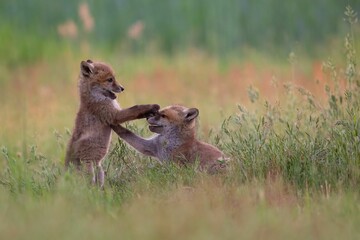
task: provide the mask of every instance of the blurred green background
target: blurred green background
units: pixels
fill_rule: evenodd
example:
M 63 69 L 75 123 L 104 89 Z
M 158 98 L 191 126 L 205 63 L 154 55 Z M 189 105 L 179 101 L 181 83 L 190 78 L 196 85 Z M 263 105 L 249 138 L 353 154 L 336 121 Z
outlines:
M 86 40 L 90 45 L 112 52 L 140 53 L 155 51 L 168 54 L 172 54 L 193 48 L 205 51 L 216 56 L 225 56 L 239 54 L 244 48 L 252 48 L 275 55 L 283 56 L 296 47 L 304 49 L 308 54 L 316 55 L 318 47 L 338 36 L 346 31 L 342 19 L 345 6 L 350 4 L 355 11 L 360 10 L 360 1 L 356 0 L 341 1 L 337 0 L 304 0 L 300 1 L 264 0 L 253 1 L 247 0 L 158 0 L 154 1 L 144 0 L 121 0 L 87 1 L 89 13 L 79 7 L 84 1 L 72 0 L 56 1 L 35 0 L 31 1 L 0 1 L 0 51 L 1 61 L 12 66 L 21 63 L 48 56 L 52 56 L 57 52 L 62 52 L 62 44 L 78 46 L 79 42 Z

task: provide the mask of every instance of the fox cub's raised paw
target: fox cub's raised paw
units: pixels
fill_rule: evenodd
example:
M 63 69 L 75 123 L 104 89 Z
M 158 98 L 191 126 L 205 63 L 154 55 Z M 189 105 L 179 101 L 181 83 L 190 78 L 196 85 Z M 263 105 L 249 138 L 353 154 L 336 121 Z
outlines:
M 139 109 L 140 107 L 140 112 L 137 118 L 139 119 L 143 118 L 147 118 L 154 115 L 159 111 L 160 107 L 158 104 L 147 104 L 145 105 L 138 105 Z

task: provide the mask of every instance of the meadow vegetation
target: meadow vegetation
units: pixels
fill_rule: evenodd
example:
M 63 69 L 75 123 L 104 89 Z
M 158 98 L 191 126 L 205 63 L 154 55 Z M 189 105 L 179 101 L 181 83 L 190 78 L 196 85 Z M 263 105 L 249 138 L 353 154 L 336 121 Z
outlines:
M 0 33 L 13 37 L 0 44 L 0 52 L 5 54 L 1 64 L 0 89 L 0 239 L 108 239 L 112 238 L 145 239 L 359 239 L 360 207 L 360 78 L 357 64 L 356 13 L 348 6 L 345 12 L 346 33 L 341 45 L 336 41 L 326 46 L 329 54 L 319 61 L 297 49 L 281 60 L 250 50 L 243 50 L 244 58 L 237 58 L 230 54 L 224 59 L 211 53 L 211 40 L 200 42 L 209 52 L 186 46 L 186 41 L 176 37 L 182 30 L 174 30 L 174 46 L 184 46 L 184 50 L 171 56 L 161 51 L 137 52 L 142 42 L 130 42 L 135 45 L 135 53 L 109 50 L 102 46 L 98 47 L 91 41 L 84 41 L 87 35 L 99 35 L 100 29 L 79 34 L 76 39 L 62 41 L 50 32 L 46 39 L 24 34 L 24 29 L 13 30 L 2 23 Z M 64 169 L 64 155 L 78 105 L 77 82 L 80 61 L 90 57 L 110 63 L 117 73 L 119 82 L 125 86 L 125 92 L 119 95 L 118 100 L 125 107 L 142 103 L 158 103 L 162 106 L 178 103 L 199 108 L 200 116 L 198 127 L 200 138 L 217 146 L 232 159 L 227 173 L 211 176 L 198 171 L 195 167 L 181 168 L 174 164 L 163 165 L 138 153 L 114 136 L 110 152 L 104 164 L 107 173 L 105 191 L 90 186 L 85 176 Z M 139 120 L 125 125 L 143 136 L 150 136 L 145 121 Z M 216 51 L 222 52 L 222 45 L 230 47 L 231 37 L 216 43 Z M 15 3 L 0 3 L 13 11 L 21 11 Z M 201 1 L 183 1 L 184 6 L 193 9 L 191 4 L 207 4 Z M 18 37 L 22 38 L 20 49 L 5 47 L 18 42 Z M 335 12 L 341 11 L 337 8 L 338 1 L 329 1 Z M 186 30 L 185 19 L 180 20 L 179 28 Z M 53 16 L 46 24 L 55 24 L 57 16 Z M 218 13 L 213 9 L 203 9 L 203 13 Z M 198 22 L 201 26 L 210 26 L 199 17 Z M 150 12 L 143 12 L 144 19 L 154 15 Z M 36 1 L 35 6 L 47 6 L 41 1 Z M 219 35 L 211 26 L 209 34 Z M 99 3 L 90 1 L 90 9 Z M 119 29 L 125 29 L 126 24 L 122 21 Z M 138 9 L 137 0 L 134 4 L 131 9 Z M 256 27 L 247 26 L 248 32 Z M 77 12 L 75 4 L 70 10 Z M 34 21 L 41 20 L 40 14 Z M 321 5 L 319 0 L 314 7 Z

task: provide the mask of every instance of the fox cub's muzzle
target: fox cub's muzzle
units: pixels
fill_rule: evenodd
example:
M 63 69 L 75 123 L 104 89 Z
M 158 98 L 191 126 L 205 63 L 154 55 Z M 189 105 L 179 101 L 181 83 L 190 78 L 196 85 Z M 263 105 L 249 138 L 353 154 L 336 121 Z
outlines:
M 118 93 L 119 93 L 125 90 L 124 87 L 121 86 L 121 85 L 114 83 L 112 87 L 112 91 Z

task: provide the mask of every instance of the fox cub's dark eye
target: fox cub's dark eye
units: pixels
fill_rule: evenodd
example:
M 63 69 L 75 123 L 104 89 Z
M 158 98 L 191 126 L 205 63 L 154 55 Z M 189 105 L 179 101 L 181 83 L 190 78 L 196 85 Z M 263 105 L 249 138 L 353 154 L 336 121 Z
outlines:
M 109 82 L 113 82 L 113 78 L 109 78 L 105 81 Z

